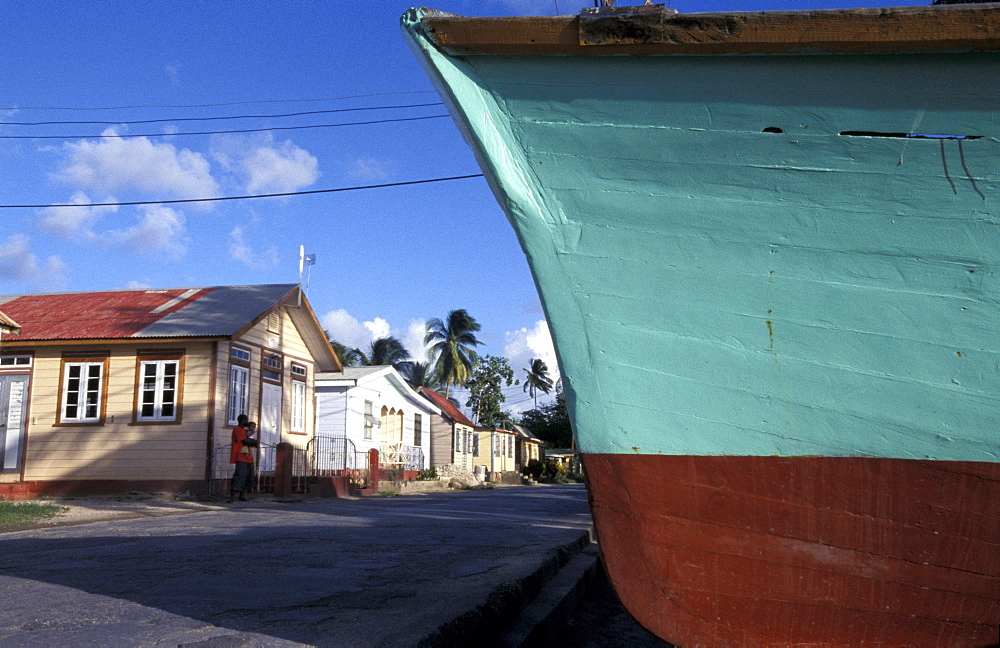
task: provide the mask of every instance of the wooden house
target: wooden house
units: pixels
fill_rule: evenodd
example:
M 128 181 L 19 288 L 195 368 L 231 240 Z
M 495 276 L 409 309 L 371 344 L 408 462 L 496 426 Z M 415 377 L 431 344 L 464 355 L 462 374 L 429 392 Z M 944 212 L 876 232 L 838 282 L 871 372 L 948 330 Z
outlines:
M 431 467 L 438 468 L 449 466 L 472 473 L 475 465 L 475 460 L 482 450 L 478 433 L 475 430 L 475 425 L 452 403 L 444 396 L 425 387 L 420 387 L 418 392 L 437 407 L 440 414 L 431 415 L 429 459 Z
M 539 439 L 528 429 L 520 425 L 513 425 L 512 430 L 517 434 L 515 450 L 515 462 L 519 471 L 528 465 L 528 462 L 533 460 L 542 461 L 544 456 L 543 442 Z
M 227 447 L 232 429 L 242 412 L 260 423 L 262 449 L 261 470 L 267 469 L 277 442 L 286 442 L 304 450 L 314 432 L 314 383 L 317 372 L 339 371 L 340 365 L 309 304 L 295 284 L 93 292 L 88 293 L 0 296 L 0 307 L 22 326 L 20 336 L 5 338 L 0 349 L 0 421 L 5 421 L 0 448 L 0 497 L 17 498 L 50 493 L 203 490 L 213 476 L 229 474 Z
M 517 432 L 500 428 L 478 427 L 476 431 L 480 440 L 480 451 L 474 460 L 474 465 L 482 467 L 479 471 L 485 473 L 490 481 L 500 482 L 510 480 L 503 477 L 505 473 L 515 474 L 519 471 L 516 462 L 516 450 Z
M 359 459 L 350 460 L 349 453 L 365 454 L 373 448 L 379 451 L 381 466 L 386 469 L 418 471 L 428 468 L 432 416 L 442 416 L 439 408 L 413 390 L 392 366 L 368 366 L 364 367 L 345 367 L 342 372 L 318 374 L 316 378 L 317 424 L 317 449 L 330 448 L 330 452 L 316 458 L 318 462 L 329 458 L 329 469 L 354 468 L 364 463 Z M 342 443 L 328 441 L 343 439 Z M 345 460 L 338 461 L 342 453 Z

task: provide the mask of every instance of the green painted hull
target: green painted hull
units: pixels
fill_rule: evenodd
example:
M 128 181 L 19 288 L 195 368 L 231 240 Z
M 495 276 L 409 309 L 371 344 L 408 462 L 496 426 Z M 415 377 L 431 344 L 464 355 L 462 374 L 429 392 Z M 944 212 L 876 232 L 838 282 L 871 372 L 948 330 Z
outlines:
M 416 49 L 441 87 L 517 232 L 532 269 L 557 348 L 580 450 L 598 454 L 871 457 L 997 462 L 1000 458 L 1000 222 L 996 211 L 1000 154 L 1000 57 L 994 52 L 859 55 L 701 56 L 573 56 L 447 55 L 425 36 L 416 13 L 403 18 Z

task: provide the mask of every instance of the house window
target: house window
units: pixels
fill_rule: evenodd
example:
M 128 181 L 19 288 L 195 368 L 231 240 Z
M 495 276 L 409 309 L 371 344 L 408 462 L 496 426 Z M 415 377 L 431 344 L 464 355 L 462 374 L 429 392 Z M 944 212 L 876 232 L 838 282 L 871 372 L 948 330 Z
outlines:
M 251 355 L 250 350 L 244 348 L 233 346 L 231 349 L 231 360 L 233 361 L 249 363 L 251 359 Z
M 61 409 L 60 423 L 100 423 L 103 415 L 102 409 L 106 359 L 89 358 L 85 360 L 73 361 L 64 361 L 63 368 Z
M 26 368 L 31 366 L 32 362 L 32 357 L 29 355 L 14 356 L 16 355 L 10 355 L 6 356 L 0 356 L 0 368 Z
M 227 417 L 229 425 L 236 425 L 238 415 L 247 413 L 249 408 L 249 403 L 248 399 L 249 391 L 249 368 L 237 365 L 231 365 L 229 379 L 229 389 L 228 410 Z
M 473 455 L 477 457 L 479 456 L 479 438 L 480 438 L 478 433 L 473 435 Z
M 282 373 L 283 363 L 281 355 L 273 353 L 262 358 L 262 379 L 272 382 L 280 383 L 282 379 Z
M 179 399 L 180 359 L 139 359 L 139 376 L 137 421 L 178 421 Z
M 373 405 L 372 401 L 365 401 L 364 406 L 364 438 L 369 440 L 373 438 L 373 429 L 375 421 L 373 414 Z
M 514 454 L 514 437 L 507 435 L 507 454 L 508 458 L 513 458 Z
M 291 432 L 305 433 L 306 392 L 306 386 L 304 382 L 295 379 L 292 383 L 292 403 L 291 426 Z
M 500 457 L 502 453 L 502 440 L 499 434 L 493 433 L 493 453 L 495 457 Z
M 455 435 L 455 453 L 461 453 L 462 434 L 462 430 L 456 428 Z
M 422 439 L 422 418 L 419 413 L 415 413 L 414 416 L 413 428 L 414 432 L 414 437 L 413 446 L 420 446 Z

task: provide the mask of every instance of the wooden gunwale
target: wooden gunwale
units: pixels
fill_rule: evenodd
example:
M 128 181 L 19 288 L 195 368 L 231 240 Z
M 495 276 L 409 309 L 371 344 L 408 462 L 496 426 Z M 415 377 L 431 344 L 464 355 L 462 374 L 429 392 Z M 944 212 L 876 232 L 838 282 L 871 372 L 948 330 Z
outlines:
M 583 19 L 584 23 L 597 19 L 616 23 L 625 22 L 619 31 L 628 34 L 628 21 L 639 16 L 644 26 L 655 22 L 653 30 L 638 39 L 614 37 L 615 25 L 604 31 L 602 43 L 585 42 L 580 16 L 554 16 L 499 18 L 470 18 L 430 11 L 422 20 L 427 32 L 438 46 L 453 55 L 487 54 L 504 55 L 612 55 L 832 53 L 843 54 L 948 52 L 968 50 L 981 51 L 1000 51 L 1000 2 L 980 4 L 871 9 L 741 12 L 724 13 L 622 12 L 603 17 L 593 13 Z

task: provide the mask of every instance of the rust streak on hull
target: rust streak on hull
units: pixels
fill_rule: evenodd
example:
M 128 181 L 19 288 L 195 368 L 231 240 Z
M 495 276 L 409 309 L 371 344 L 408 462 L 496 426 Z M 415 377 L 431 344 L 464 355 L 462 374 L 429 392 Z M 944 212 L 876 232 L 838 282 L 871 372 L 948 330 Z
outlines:
M 932 646 L 936 648 L 997 645 L 1000 628 L 1000 465 L 994 463 L 925 461 L 877 458 L 664 456 L 593 454 L 584 456 L 594 519 L 608 572 L 627 609 L 648 629 L 678 646 Z

